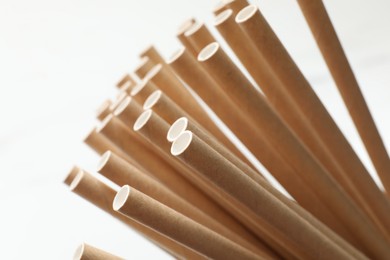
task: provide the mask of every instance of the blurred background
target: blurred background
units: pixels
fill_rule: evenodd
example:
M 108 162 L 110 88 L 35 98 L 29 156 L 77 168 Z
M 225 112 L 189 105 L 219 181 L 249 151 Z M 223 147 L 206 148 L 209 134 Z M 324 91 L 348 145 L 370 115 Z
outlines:
M 96 123 L 96 110 L 106 98 L 114 99 L 116 94 L 115 84 L 124 74 L 133 70 L 139 63 L 138 54 L 150 44 L 154 44 L 164 57 L 168 57 L 180 46 L 174 35 L 178 27 L 185 19 L 192 17 L 205 22 L 213 32 L 211 11 L 218 1 L 197 0 L 191 1 L 170 0 L 166 1 L 151 0 L 135 1 L 70 0 L 66 1 L 50 0 L 0 0 L 0 208 L 0 259 L 71 259 L 74 251 L 81 242 L 85 242 L 126 258 L 143 259 L 171 259 L 166 254 L 106 214 L 74 194 L 63 184 L 63 180 L 73 165 L 77 164 L 91 172 L 95 170 L 99 157 L 83 143 L 83 139 Z M 390 15 L 390 2 L 386 0 L 367 1 L 359 0 L 329 1 L 325 0 L 325 4 L 345 49 L 388 150 L 390 149 Z M 287 0 L 249 1 L 259 5 L 261 10 L 320 97 L 369 170 L 374 172 L 367 155 L 320 54 L 296 1 Z

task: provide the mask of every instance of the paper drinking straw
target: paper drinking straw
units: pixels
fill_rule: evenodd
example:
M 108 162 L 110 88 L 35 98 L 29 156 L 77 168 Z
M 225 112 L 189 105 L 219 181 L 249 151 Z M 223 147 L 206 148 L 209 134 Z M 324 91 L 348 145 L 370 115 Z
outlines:
M 214 15 L 216 16 L 225 11 L 229 9 L 231 9 L 233 12 L 235 16 L 240 10 L 249 5 L 248 1 L 246 0 L 228 0 L 226 1 L 221 1 L 213 10 Z
M 158 246 L 167 251 L 167 252 L 180 259 L 190 259 L 193 257 L 196 259 L 204 259 L 203 256 L 188 248 L 137 222 L 127 218 L 112 209 L 112 201 L 115 197 L 116 191 L 92 175 L 82 170 L 81 170 L 74 180 L 72 182 L 70 186 L 71 191 L 75 193 L 96 206 L 135 230 L 146 237 Z
M 141 60 L 140 64 L 138 65 L 134 71 L 137 76 L 141 79 L 143 79 L 153 66 L 157 65 L 152 60 L 147 57 L 142 57 Z
M 163 58 L 159 53 L 155 47 L 151 45 L 141 52 L 139 56 L 141 57 L 139 58 L 147 57 L 156 64 L 165 64 L 165 60 Z
M 189 19 L 188 19 L 181 24 L 178 29 L 176 36 L 181 43 L 185 46 L 192 55 L 196 56 L 197 54 L 195 50 L 192 46 L 187 37 L 184 35 L 187 30 L 194 24 L 196 23 L 196 20 L 193 18 Z
M 121 258 L 112 254 L 95 247 L 89 245 L 85 243 L 84 243 L 77 247 L 77 248 L 74 254 L 73 260 L 122 260 L 125 258 Z
M 140 114 L 142 114 L 143 110 L 142 106 L 135 100 L 132 98 L 128 96 L 120 103 L 113 113 L 113 115 L 119 118 L 127 127 L 131 129 L 132 128 L 135 121 L 136 121 Z
M 194 23 L 184 34 L 184 35 L 188 40 L 195 51 L 196 55 L 206 46 L 216 40 L 204 23 Z
M 64 180 L 63 182 L 67 185 L 69 186 L 73 180 L 79 172 L 81 169 L 77 166 L 73 166 L 72 168 L 65 179 Z
M 321 200 L 349 230 L 352 233 L 356 236 L 368 252 L 374 255 L 384 255 L 387 249 L 385 240 L 382 235 L 372 224 L 359 208 L 353 202 L 329 174 L 310 154 L 296 137 L 286 126 L 270 107 L 262 95 L 252 87 L 249 82 L 222 50 L 216 42 L 206 47 L 200 54 L 198 58 L 213 74 L 220 81 L 225 83 L 223 86 L 231 98 L 246 114 L 252 118 L 254 124 L 261 133 L 264 134 L 279 152 L 283 158 L 295 168 L 304 182 L 311 187 Z M 372 239 L 367 239 L 367 232 L 371 232 Z M 378 240 L 373 244 L 373 239 Z M 239 89 L 235 86 L 241 86 Z
M 271 105 L 285 121 L 300 139 L 309 149 L 312 153 L 338 182 L 349 195 L 363 208 L 365 212 L 371 216 L 373 215 L 367 203 L 359 192 L 348 178 L 348 174 L 342 168 L 316 132 L 305 119 L 304 115 L 285 90 L 281 82 L 277 79 L 264 59 L 246 34 L 241 29 L 234 20 L 231 10 L 226 10 L 216 17 L 215 23 L 216 27 L 256 82 L 262 89 Z
M 365 100 L 355 76 L 349 63 L 324 5 L 321 0 L 311 1 L 299 0 L 298 3 L 303 13 L 321 52 L 351 116 L 376 170 L 387 192 L 390 192 L 390 163 L 389 156 Z
M 132 90 L 130 93 L 131 96 L 141 104 L 143 104 L 148 97 L 155 91 L 159 89 L 158 88 L 154 83 L 147 79 L 149 78 L 146 76 L 143 81 L 134 88 Z
M 194 250 L 208 257 L 218 259 L 259 259 L 260 257 L 205 227 L 185 216 L 164 205 L 133 188 L 125 184 L 118 192 L 113 202 L 113 208 L 123 214 L 148 226 Z
M 126 84 L 135 85 L 136 83 L 136 82 L 129 74 L 125 74 L 121 80 L 116 84 L 117 88 L 121 88 L 122 86 Z
M 189 131 L 185 131 L 172 143 L 171 153 L 187 163 L 201 174 L 208 178 L 221 188 L 232 200 L 237 200 L 248 208 L 256 215 L 255 220 L 262 224 L 263 228 L 263 236 L 267 235 L 276 242 L 284 249 L 296 257 L 321 257 L 325 259 L 348 259 L 348 253 L 334 243 L 288 207 L 259 185 L 254 182 L 226 159 Z
M 228 223 L 222 223 L 217 216 L 209 216 L 176 195 L 156 181 L 152 178 L 143 173 L 138 169 L 121 158 L 110 152 L 106 152 L 102 157 L 99 163 L 98 170 L 100 173 L 117 184 L 121 186 L 128 184 L 138 190 L 156 200 L 212 230 L 255 253 L 260 254 L 265 254 L 263 250 L 268 249 L 257 240 L 254 240 L 254 245 L 251 244 L 244 240 L 236 233 L 230 231 Z M 266 249 L 260 250 L 261 246 Z M 255 238 L 251 234 L 252 239 Z
M 107 98 L 97 110 L 97 118 L 101 121 L 107 116 L 111 113 L 110 109 L 109 109 L 112 103 L 112 101 L 108 99 Z
M 344 136 L 303 75 L 270 27 L 256 6 L 252 5 L 242 10 L 235 19 L 256 45 L 257 48 L 267 61 L 269 65 L 284 85 L 286 90 L 294 100 L 306 117 L 308 121 L 320 136 L 325 144 L 332 153 L 347 174 L 350 180 L 360 192 L 372 211 L 383 226 L 382 231 L 388 233 L 390 229 L 390 202 L 377 186 L 364 166 Z M 265 37 L 268 41 L 262 41 Z

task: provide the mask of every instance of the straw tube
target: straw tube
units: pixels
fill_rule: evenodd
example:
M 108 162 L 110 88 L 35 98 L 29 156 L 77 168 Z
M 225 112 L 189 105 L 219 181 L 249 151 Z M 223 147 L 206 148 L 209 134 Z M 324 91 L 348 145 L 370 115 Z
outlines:
M 197 54 L 195 50 L 190 42 L 186 36 L 184 35 L 187 30 L 193 26 L 196 22 L 196 20 L 192 18 L 185 21 L 179 26 L 176 36 L 181 43 L 186 47 L 193 56 L 197 56 Z
M 108 100 L 105 100 L 97 110 L 97 117 L 101 122 L 107 116 L 111 113 L 110 109 L 109 109 L 112 103 L 111 100 L 107 99 Z
M 251 5 L 241 11 L 236 17 L 236 21 L 252 40 L 256 46 L 285 87 L 285 89 L 294 100 L 313 128 L 320 136 L 324 143 L 332 153 L 341 166 L 348 175 L 349 179 L 360 192 L 372 211 L 380 222 L 384 225 L 383 231 L 388 233 L 390 229 L 390 202 L 376 185 L 368 172 L 332 118 L 292 59 L 266 21 L 256 6 Z
M 139 84 L 131 90 L 130 95 L 136 100 L 141 104 L 143 104 L 148 97 L 149 96 L 155 91 L 158 90 L 158 87 L 152 82 L 148 79 L 148 76 L 146 76 L 140 84 Z
M 361 206 L 368 215 L 375 217 L 364 199 L 348 178 L 348 174 L 342 168 L 316 132 L 305 119 L 304 115 L 285 90 L 280 81 L 275 76 L 265 60 L 245 33 L 241 29 L 234 20 L 231 10 L 227 10 L 216 17 L 216 27 L 225 39 L 256 82 L 262 89 L 271 105 L 305 144 L 313 154 L 354 200 L 357 204 Z
M 85 243 L 82 243 L 76 250 L 73 259 L 76 260 L 122 260 L 124 259 L 114 255 L 113 255 L 107 252 L 97 248 L 89 245 Z
M 374 255 L 383 255 L 388 249 L 382 235 L 376 229 L 369 220 L 322 167 L 311 155 L 269 106 L 263 96 L 251 86 L 249 82 L 222 50 L 216 42 L 208 46 L 200 53 L 198 58 L 213 74 L 219 82 L 224 82 L 223 86 L 232 99 L 252 120 L 257 129 L 268 138 L 270 142 L 287 162 L 295 168 L 304 182 L 311 187 L 321 200 L 358 239 L 365 248 Z M 371 239 L 368 238 L 367 231 L 372 235 Z M 373 243 L 373 239 L 378 241 Z M 238 90 L 237 86 L 241 86 Z
M 129 84 L 130 86 L 134 86 L 136 83 L 136 82 L 129 74 L 125 74 L 121 80 L 116 84 L 117 88 L 119 88 L 119 89 L 124 86 L 122 85 Z
M 194 23 L 184 34 L 184 35 L 188 40 L 195 51 L 196 55 L 206 46 L 216 40 L 204 23 Z
M 184 161 L 219 187 L 233 200 L 237 200 L 255 214 L 254 219 L 263 226 L 263 236 L 267 235 L 282 247 L 287 250 L 296 257 L 307 257 L 329 259 L 348 259 L 348 253 L 339 247 L 289 208 L 260 186 L 254 182 L 237 168 L 191 132 L 186 130 L 173 143 L 171 149 L 171 153 L 175 156 Z
M 320 50 L 351 116 L 376 170 L 384 186 L 388 193 L 390 192 L 390 160 L 384 144 L 360 89 L 359 85 L 346 56 L 324 5 L 321 0 L 310 1 L 299 0 L 298 3 L 310 28 Z
M 209 216 L 176 195 L 152 178 L 144 174 L 138 169 L 114 154 L 110 152 L 106 152 L 102 157 L 98 167 L 98 172 L 111 180 L 120 186 L 128 184 L 132 187 L 138 190 L 154 199 L 171 208 L 218 233 L 223 236 L 241 245 L 249 250 L 261 255 L 266 255 L 262 251 L 266 249 L 270 250 L 256 240 L 255 246 L 250 244 L 244 240 L 236 233 L 229 230 L 229 223 L 224 222 L 219 216 Z M 261 245 L 264 249 L 260 251 Z
M 81 169 L 77 166 L 74 166 L 70 171 L 67 176 L 64 180 L 63 182 L 67 185 L 69 186 L 73 180 L 77 175 Z
M 203 256 L 172 240 L 149 228 L 133 220 L 127 218 L 112 209 L 112 201 L 115 197 L 116 191 L 92 175 L 86 172 L 81 170 L 71 183 L 70 188 L 72 191 L 96 206 L 135 230 L 149 239 L 157 245 L 176 257 L 182 259 L 187 258 L 204 259 Z
M 248 1 L 246 0 L 223 0 L 214 8 L 213 12 L 215 16 L 216 16 L 229 9 L 231 9 L 233 12 L 235 16 L 240 10 L 249 5 Z
M 157 64 L 154 62 L 149 58 L 145 56 L 146 57 L 142 57 L 139 65 L 138 65 L 134 71 L 137 76 L 142 79 L 146 76 L 146 74 Z
M 118 192 L 113 202 L 113 208 L 126 216 L 142 223 L 177 241 L 190 248 L 195 250 L 208 257 L 218 259 L 259 259 L 259 257 L 247 250 L 183 215 L 164 205 L 133 188 L 125 184 Z

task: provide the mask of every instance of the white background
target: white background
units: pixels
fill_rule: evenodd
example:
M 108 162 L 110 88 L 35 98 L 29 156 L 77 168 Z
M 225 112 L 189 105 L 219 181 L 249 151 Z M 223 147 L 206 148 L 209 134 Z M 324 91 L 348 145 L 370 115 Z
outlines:
M 81 142 L 95 124 L 95 109 L 107 98 L 114 98 L 116 93 L 114 85 L 124 73 L 132 70 L 139 62 L 138 54 L 150 44 L 155 44 L 164 57 L 168 57 L 179 45 L 174 36 L 179 23 L 192 16 L 211 25 L 212 18 L 211 11 L 216 2 L 204 0 L 191 1 L 167 0 L 130 1 L 74 0 L 63 1 L 55 0 L 0 0 L 0 259 L 70 259 L 77 245 L 84 241 L 123 257 L 136 259 L 169 258 L 166 254 L 119 223 L 69 191 L 62 181 L 74 163 L 90 171 L 95 169 L 99 157 Z M 388 150 L 390 146 L 390 122 L 389 118 L 390 98 L 390 2 L 386 0 L 367 1 L 363 0 L 327 1 L 326 5 L 339 34 Z M 260 5 L 262 11 L 332 114 L 370 171 L 374 172 L 356 133 L 315 44 L 296 2 L 289 0 L 252 1 Z

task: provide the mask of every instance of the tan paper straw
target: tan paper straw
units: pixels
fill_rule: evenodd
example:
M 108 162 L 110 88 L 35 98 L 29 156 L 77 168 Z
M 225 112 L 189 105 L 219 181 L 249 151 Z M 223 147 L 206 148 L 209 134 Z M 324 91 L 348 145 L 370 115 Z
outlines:
M 141 104 L 143 104 L 148 97 L 155 91 L 158 90 L 158 87 L 146 77 L 142 82 L 135 87 L 134 87 L 130 93 L 131 96 Z
M 329 69 L 352 118 L 362 140 L 377 172 L 387 192 L 390 193 L 390 160 L 384 144 L 360 89 L 359 85 L 346 56 L 324 5 L 321 0 L 311 1 L 299 0 L 298 3 L 312 32 L 315 39 Z
M 304 115 L 285 90 L 281 82 L 277 79 L 264 59 L 249 38 L 241 29 L 234 20 L 231 10 L 227 10 L 218 15 L 215 23 L 216 27 L 256 82 L 262 89 L 271 105 L 305 144 L 313 154 L 351 197 L 363 208 L 365 212 L 375 220 L 376 218 L 371 211 L 368 203 L 354 186 L 348 178 L 348 174 L 342 168 L 316 132 L 305 119 Z
M 112 103 L 112 101 L 108 99 L 106 100 L 105 100 L 97 110 L 97 118 L 101 121 L 107 116 L 111 113 L 110 109 L 109 109 Z
M 143 79 L 150 70 L 154 65 L 155 67 L 156 63 L 152 61 L 152 60 L 147 57 L 143 57 L 141 60 L 140 64 L 138 65 L 134 71 L 137 76 L 141 79 Z
M 188 19 L 181 24 L 178 29 L 176 36 L 181 43 L 185 46 L 192 55 L 197 56 L 197 54 L 195 50 L 192 46 L 187 37 L 184 35 L 187 30 L 194 24 L 196 23 L 196 20 L 193 18 L 189 19 Z
M 255 246 L 242 239 L 238 234 L 229 230 L 229 225 L 225 225 L 228 223 L 222 223 L 217 216 L 209 216 L 176 195 L 156 181 L 152 178 L 143 173 L 138 169 L 121 158 L 110 152 L 106 152 L 102 157 L 97 170 L 103 175 L 117 184 L 121 186 L 128 184 L 138 190 L 154 199 L 171 208 L 212 230 L 255 253 L 264 255 L 263 250 L 269 250 L 257 240 L 255 240 Z M 261 246 L 265 249 L 260 250 Z
M 248 160 L 227 138 L 220 130 L 221 129 L 216 129 L 214 122 L 207 125 L 205 125 L 198 121 L 190 114 L 179 106 L 161 91 L 158 90 L 152 93 L 146 100 L 144 104 L 144 109 L 151 109 L 157 113 L 166 121 L 171 124 L 179 118 L 184 116 L 193 118 L 193 121 L 199 124 L 206 129 L 226 147 L 234 153 L 238 157 L 249 165 L 252 165 Z M 220 134 L 216 137 L 215 133 Z
M 76 260 L 122 260 L 124 259 L 102 250 L 98 248 L 92 246 L 85 243 L 82 243 L 76 250 L 73 259 Z
M 184 34 L 185 38 L 186 36 L 191 45 L 193 50 L 195 50 L 196 55 L 206 46 L 211 43 L 215 41 L 215 39 L 209 30 L 204 23 L 194 23 Z
M 237 168 L 196 136 L 189 131 L 185 131 L 172 143 L 171 153 L 187 163 L 203 175 L 208 178 L 221 188 L 232 200 L 237 200 L 248 208 L 258 217 L 254 219 L 264 227 L 263 232 L 276 241 L 279 245 L 297 257 L 320 257 L 324 259 L 348 259 L 348 253 L 339 247 L 298 215 L 259 185 L 254 182 Z
M 211 258 L 220 259 L 259 259 L 260 257 L 247 250 L 196 222 L 140 192 L 135 189 L 125 185 L 118 192 L 113 202 L 113 208 L 128 217 L 136 220 L 183 244 L 192 249 Z
M 268 62 L 269 65 L 284 85 L 286 90 L 294 100 L 306 117 L 308 121 L 319 135 L 342 167 L 348 175 L 349 179 L 360 192 L 372 211 L 380 222 L 384 225 L 383 231 L 388 233 L 390 229 L 390 202 L 380 190 L 377 186 L 351 146 L 346 139 L 303 75 L 268 24 L 256 6 L 252 5 L 242 10 L 235 19 L 256 45 L 257 48 Z M 268 41 L 262 41 L 265 37 Z
M 135 100 L 132 98 L 128 96 L 120 103 L 113 113 L 113 115 L 119 118 L 127 127 L 131 129 L 132 128 L 135 121 L 136 121 L 140 114 L 142 114 L 143 110 L 142 106 Z
M 254 124 L 261 133 L 264 134 L 279 152 L 283 158 L 295 168 L 304 182 L 311 187 L 321 200 L 349 230 L 352 233 L 358 238 L 364 248 L 373 255 L 383 255 L 388 249 L 383 235 L 373 226 L 369 220 L 340 187 L 334 180 L 310 154 L 296 137 L 286 126 L 270 107 L 262 95 L 251 86 L 249 82 L 222 50 L 216 42 L 206 47 L 200 54 L 198 58 L 220 82 L 224 82 L 223 86 L 232 99 L 247 115 L 251 117 Z M 367 235 L 367 231 L 373 236 L 370 240 Z M 373 243 L 373 239 L 378 240 Z M 241 86 L 238 90 L 237 86 Z
M 76 178 L 72 181 L 70 189 L 77 194 L 88 201 L 109 214 L 148 238 L 154 243 L 176 257 L 183 259 L 193 258 L 198 259 L 204 259 L 204 257 L 196 252 L 178 243 L 143 225 L 137 222 L 127 218 L 112 209 L 112 201 L 115 197 L 116 191 L 92 175 L 84 171 L 80 171 Z
M 67 185 L 69 186 L 73 180 L 79 172 L 81 170 L 78 166 L 74 166 L 70 171 L 67 176 L 64 180 L 63 182 Z
M 228 0 L 226 1 L 221 1 L 213 10 L 214 15 L 216 16 L 225 11 L 229 9 L 231 9 L 233 12 L 235 16 L 240 10 L 249 5 L 249 4 L 247 0 Z
M 277 179 L 296 200 L 313 214 L 345 237 L 348 237 L 345 228 L 337 221 L 329 210 L 319 201 L 317 197 L 296 175 L 293 169 L 285 163 L 273 146 L 268 144 L 255 128 L 251 126 L 251 122 L 246 117 L 234 103 L 229 98 L 226 94 L 217 84 L 190 55 L 185 50 L 177 54 L 170 63 L 172 67 L 183 80 L 197 92 L 214 111 L 227 125 L 249 149 Z M 177 118 L 180 114 L 171 109 L 167 109 L 167 102 L 163 96 L 153 107 L 154 100 L 158 100 L 160 94 L 157 93 L 152 95 L 144 105 L 145 109 L 151 107 L 161 115 L 164 111 L 169 111 L 168 116 L 172 114 L 167 121 L 171 123 L 171 118 Z
M 126 84 L 130 84 L 130 86 L 132 86 L 136 84 L 136 82 L 129 74 L 125 74 L 121 80 L 116 84 L 117 88 L 121 88 L 122 86 Z

